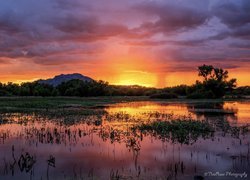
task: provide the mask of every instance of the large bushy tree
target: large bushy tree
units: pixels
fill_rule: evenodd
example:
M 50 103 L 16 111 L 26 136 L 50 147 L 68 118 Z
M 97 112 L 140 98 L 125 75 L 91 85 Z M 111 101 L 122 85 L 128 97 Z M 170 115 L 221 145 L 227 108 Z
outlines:
M 228 80 L 228 71 L 221 68 L 217 68 L 211 65 L 207 65 L 203 65 L 198 67 L 198 75 L 203 78 L 203 81 L 197 81 L 195 85 L 191 86 L 191 91 L 194 91 L 188 96 L 191 98 L 220 98 L 224 96 L 227 92 L 231 92 L 236 86 L 236 79 L 232 79 Z

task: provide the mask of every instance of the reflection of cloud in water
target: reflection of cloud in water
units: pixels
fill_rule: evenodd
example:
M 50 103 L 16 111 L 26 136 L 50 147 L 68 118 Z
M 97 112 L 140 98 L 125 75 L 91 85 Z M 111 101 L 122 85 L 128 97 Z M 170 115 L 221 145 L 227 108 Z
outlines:
M 44 117 L 33 115 L 13 114 L 7 118 L 12 119 L 9 123 L 0 125 L 0 159 L 4 159 L 8 162 L 12 161 L 11 150 L 13 144 L 15 147 L 15 154 L 17 157 L 26 152 L 36 156 L 36 163 L 34 167 L 34 176 L 40 179 L 40 177 L 46 178 L 47 165 L 47 161 L 50 155 L 55 156 L 56 167 L 49 170 L 50 179 L 59 179 L 65 177 L 72 177 L 75 173 L 78 178 L 85 177 L 90 179 L 97 176 L 101 179 L 109 179 L 111 172 L 116 172 L 118 169 L 118 174 L 124 176 L 140 177 L 150 179 L 164 177 L 177 173 L 178 179 L 184 179 L 191 178 L 197 174 L 203 175 L 204 171 L 218 171 L 222 172 L 234 170 L 239 170 L 249 172 L 249 145 L 249 133 L 239 138 L 232 138 L 228 133 L 224 138 L 220 132 L 216 132 L 215 136 L 211 139 L 205 139 L 199 138 L 194 145 L 181 145 L 177 143 L 165 142 L 150 134 L 141 136 L 131 133 L 128 128 L 134 119 L 130 117 L 146 117 L 150 112 L 167 113 L 173 112 L 178 115 L 189 115 L 189 107 L 198 108 L 202 106 L 194 106 L 194 104 L 172 104 L 141 102 L 139 103 L 130 103 L 114 105 L 106 109 L 112 118 L 108 120 L 104 118 L 111 118 L 106 114 L 102 115 L 100 122 L 96 123 L 99 117 L 91 116 L 91 120 L 87 120 L 88 116 L 82 117 L 82 121 L 69 125 L 56 122 L 61 119 L 51 119 Z M 236 123 L 244 123 L 250 109 L 249 104 L 239 103 L 234 104 L 229 102 L 225 104 L 221 107 L 226 108 L 233 106 L 237 106 L 238 111 L 236 115 L 238 117 Z M 29 178 L 31 175 L 22 173 L 16 168 L 14 176 L 0 174 L 0 178 L 5 177 L 11 179 L 22 179 Z M 229 116 L 224 114 L 220 115 L 203 114 L 202 116 L 210 119 L 212 122 L 222 118 L 225 122 Z M 135 140 L 140 149 L 139 151 L 134 147 L 133 140 Z M 128 113 L 128 121 L 118 119 L 121 117 L 126 119 Z M 123 115 L 119 115 L 120 111 L 125 113 Z M 0 170 L 4 165 L 0 163 Z M 117 133 L 117 137 L 111 133 Z M 86 120 L 89 124 L 84 124 Z

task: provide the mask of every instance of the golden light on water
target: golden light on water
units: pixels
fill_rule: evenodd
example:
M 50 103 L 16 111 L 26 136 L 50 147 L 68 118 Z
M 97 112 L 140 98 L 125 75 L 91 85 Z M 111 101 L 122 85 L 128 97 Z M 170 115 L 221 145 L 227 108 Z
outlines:
M 245 102 L 228 102 L 223 105 L 224 110 L 225 109 L 227 109 L 232 110 L 236 112 L 236 117 L 237 117 L 236 119 L 238 124 L 242 124 L 249 123 L 250 105 L 249 103 Z
M 127 114 L 131 116 L 135 116 L 139 117 L 144 115 L 145 118 L 148 112 L 149 113 L 157 113 L 155 112 L 162 113 L 173 114 L 177 116 L 187 116 L 191 113 L 188 110 L 187 106 L 184 104 L 164 104 L 152 102 L 148 101 L 150 102 L 138 102 L 124 103 L 116 104 L 115 106 L 111 106 L 106 109 L 107 112 L 111 114 L 121 113 L 122 112 Z

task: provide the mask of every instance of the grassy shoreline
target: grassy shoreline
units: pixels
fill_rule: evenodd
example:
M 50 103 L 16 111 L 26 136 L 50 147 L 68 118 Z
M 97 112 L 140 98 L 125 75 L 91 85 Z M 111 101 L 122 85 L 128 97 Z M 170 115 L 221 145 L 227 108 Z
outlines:
M 78 107 L 88 107 L 105 106 L 109 104 L 125 102 L 140 101 L 146 101 L 150 99 L 147 97 L 141 97 L 137 96 L 139 97 L 0 97 L 0 109 L 16 108 L 35 109 L 55 109 L 59 108 Z
M 101 97 L 0 97 L 0 109 L 6 109 L 17 108 L 24 109 L 22 108 L 29 109 L 50 109 L 65 108 L 76 107 L 89 108 L 103 106 L 107 106 L 116 103 L 135 102 L 142 101 L 146 101 L 164 103 L 201 103 L 216 102 L 225 102 L 232 101 L 243 102 L 250 101 L 249 99 L 202 99 L 198 100 L 184 99 L 151 99 L 146 96 L 117 96 L 115 97 L 103 96 Z

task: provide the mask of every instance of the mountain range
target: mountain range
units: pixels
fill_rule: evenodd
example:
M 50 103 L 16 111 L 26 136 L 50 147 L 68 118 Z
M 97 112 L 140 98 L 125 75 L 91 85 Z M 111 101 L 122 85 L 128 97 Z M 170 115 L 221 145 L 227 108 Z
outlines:
M 91 78 L 78 73 L 74 73 L 72 74 L 64 74 L 58 75 L 53 78 L 48 79 L 44 80 L 38 80 L 39 83 L 48 84 L 54 86 L 54 87 L 60 85 L 61 83 L 69 81 L 73 79 L 77 79 L 87 82 L 95 81 Z

